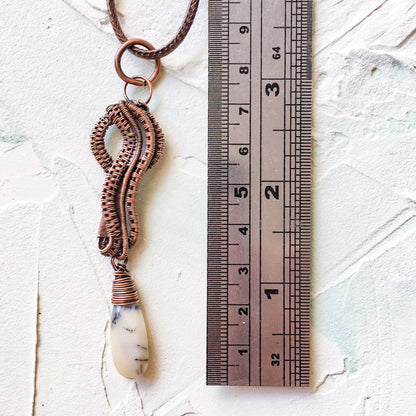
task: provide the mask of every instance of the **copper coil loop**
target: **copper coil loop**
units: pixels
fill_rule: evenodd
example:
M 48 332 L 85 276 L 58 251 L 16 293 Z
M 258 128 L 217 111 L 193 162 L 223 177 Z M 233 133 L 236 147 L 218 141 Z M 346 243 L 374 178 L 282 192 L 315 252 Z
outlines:
M 112 257 L 111 259 L 111 263 L 113 267 L 114 271 L 126 271 L 127 269 L 127 261 L 128 261 L 127 257 L 122 260 L 117 260 L 116 258 Z
M 114 271 L 115 279 L 113 280 L 112 293 L 112 304 L 115 305 L 125 306 L 126 305 L 131 305 L 139 302 L 138 294 L 133 280 L 128 272 L 125 264 L 119 265 L 119 269 Z

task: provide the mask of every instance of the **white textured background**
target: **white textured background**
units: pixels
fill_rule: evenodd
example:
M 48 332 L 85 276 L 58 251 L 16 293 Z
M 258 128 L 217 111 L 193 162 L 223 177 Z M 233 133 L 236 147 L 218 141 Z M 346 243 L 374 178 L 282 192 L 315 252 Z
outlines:
M 153 347 L 149 376 L 135 382 L 125 380 L 112 369 L 108 322 L 111 276 L 110 265 L 95 249 L 103 174 L 89 151 L 89 131 L 108 105 L 120 99 L 123 84 L 113 70 L 113 57 L 118 44 L 106 20 L 104 0 L 1 0 L 0 133 L 0 309 L 0 416 L 40 415 L 215 416 L 416 415 L 415 357 L 416 333 L 416 151 L 415 0 L 316 0 L 315 7 L 314 70 L 315 74 L 314 155 L 313 385 L 309 390 L 269 388 L 218 388 L 205 386 L 206 198 L 207 0 L 202 1 L 194 27 L 179 50 L 164 60 L 166 71 L 157 86 L 151 108 L 167 135 L 168 147 L 162 161 L 147 174 L 139 197 L 143 234 L 132 255 L 131 268 L 141 292 Z M 140 36 L 160 46 L 179 27 L 187 2 L 162 0 L 144 1 L 123 0 L 118 3 L 128 35 Z M 145 71 L 134 57 L 122 61 L 129 73 Z

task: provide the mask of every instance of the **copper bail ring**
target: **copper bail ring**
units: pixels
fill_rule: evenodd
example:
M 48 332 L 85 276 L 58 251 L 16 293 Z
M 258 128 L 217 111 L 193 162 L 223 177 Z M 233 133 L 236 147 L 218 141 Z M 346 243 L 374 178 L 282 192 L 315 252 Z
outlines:
M 115 68 L 117 73 L 122 80 L 129 84 L 138 86 L 142 86 L 148 84 L 148 82 L 142 79 L 147 79 L 151 83 L 155 81 L 158 76 L 160 72 L 161 66 L 161 62 L 160 58 L 155 60 L 155 67 L 154 71 L 149 78 L 139 77 L 130 77 L 125 74 L 121 67 L 121 60 L 122 56 L 126 49 L 133 45 L 140 45 L 144 47 L 149 50 L 155 50 L 154 46 L 145 40 L 136 38 L 132 38 L 123 43 L 118 50 L 115 57 Z
M 141 76 L 136 76 L 132 78 L 136 81 L 142 80 L 142 85 L 147 85 L 148 89 L 149 87 L 149 92 L 148 97 L 144 102 L 147 105 L 149 103 L 153 93 L 153 89 L 151 80 L 145 77 Z M 127 94 L 127 87 L 130 83 L 126 82 L 124 88 L 124 96 L 126 100 L 130 102 L 135 103 L 136 101 L 129 98 Z M 136 100 L 139 102 L 143 102 L 142 100 Z
M 123 260 L 119 260 L 116 264 L 116 260 L 114 256 L 112 256 L 111 259 L 111 263 L 115 271 L 119 271 L 120 269 L 120 264 L 122 268 L 126 266 L 128 260 L 126 256 Z

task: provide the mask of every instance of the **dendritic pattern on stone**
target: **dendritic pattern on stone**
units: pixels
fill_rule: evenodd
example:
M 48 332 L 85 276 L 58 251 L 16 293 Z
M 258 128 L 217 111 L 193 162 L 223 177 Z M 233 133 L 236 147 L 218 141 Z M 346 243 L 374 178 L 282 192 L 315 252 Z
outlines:
M 111 320 L 111 327 L 110 331 L 111 337 L 111 345 L 113 360 L 118 372 L 125 377 L 131 379 L 136 378 L 144 373 L 148 366 L 149 357 L 147 332 L 143 315 L 140 305 L 136 304 L 124 306 L 114 305 Z

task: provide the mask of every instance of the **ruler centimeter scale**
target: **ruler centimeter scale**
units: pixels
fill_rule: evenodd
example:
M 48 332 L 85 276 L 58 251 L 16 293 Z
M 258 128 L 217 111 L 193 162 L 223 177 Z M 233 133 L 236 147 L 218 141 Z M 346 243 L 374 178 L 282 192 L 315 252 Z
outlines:
M 309 334 L 310 285 L 311 159 L 311 115 L 312 93 L 311 69 L 312 19 L 312 0 L 210 0 L 209 11 L 208 220 L 207 385 L 254 385 L 309 386 L 310 353 Z

